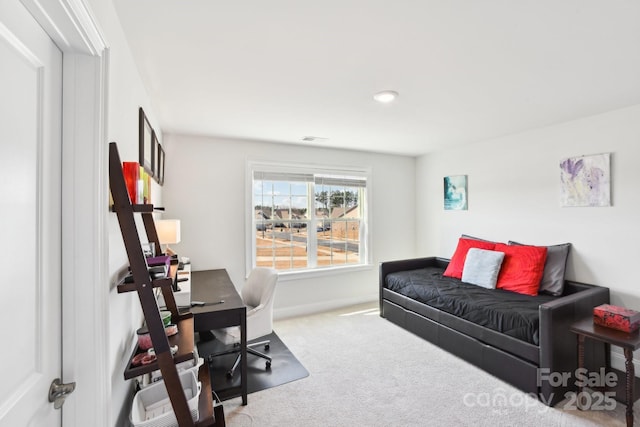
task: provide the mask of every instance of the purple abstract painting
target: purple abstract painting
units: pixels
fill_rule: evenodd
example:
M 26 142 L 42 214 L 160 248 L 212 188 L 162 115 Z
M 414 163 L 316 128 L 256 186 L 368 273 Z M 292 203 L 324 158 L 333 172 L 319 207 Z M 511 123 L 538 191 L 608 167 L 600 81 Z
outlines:
M 561 206 L 566 207 L 595 206 L 611 206 L 610 189 L 610 153 L 567 158 L 560 162 L 561 176 Z

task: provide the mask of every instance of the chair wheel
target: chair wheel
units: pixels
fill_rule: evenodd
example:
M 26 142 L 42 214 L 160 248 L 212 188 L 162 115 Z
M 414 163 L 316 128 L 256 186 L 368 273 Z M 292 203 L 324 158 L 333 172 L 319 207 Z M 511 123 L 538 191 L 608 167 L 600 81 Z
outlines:
M 271 363 L 270 361 L 266 361 L 265 366 L 266 364 L 266 370 L 270 370 L 271 368 Z
M 264 348 L 266 349 L 264 350 L 269 350 L 270 348 L 270 344 L 265 344 Z

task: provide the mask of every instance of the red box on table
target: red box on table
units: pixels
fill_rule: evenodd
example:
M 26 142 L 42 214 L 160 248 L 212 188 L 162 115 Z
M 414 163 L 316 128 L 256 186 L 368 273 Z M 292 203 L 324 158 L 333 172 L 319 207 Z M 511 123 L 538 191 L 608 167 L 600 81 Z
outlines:
M 622 307 L 607 304 L 603 304 L 594 308 L 594 322 L 595 324 L 626 332 L 635 332 L 640 326 L 640 312 Z

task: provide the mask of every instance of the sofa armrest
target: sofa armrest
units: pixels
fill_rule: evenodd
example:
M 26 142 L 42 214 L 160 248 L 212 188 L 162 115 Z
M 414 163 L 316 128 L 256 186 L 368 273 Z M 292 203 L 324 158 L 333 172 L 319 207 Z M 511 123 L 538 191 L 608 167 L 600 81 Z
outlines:
M 539 382 L 544 399 L 551 399 L 556 402 L 563 399 L 566 392 L 574 389 L 575 373 L 577 366 L 577 338 L 569 329 L 570 325 L 579 319 L 593 315 L 593 307 L 609 302 L 609 288 L 573 282 L 568 282 L 570 287 L 578 291 L 540 305 L 539 309 L 540 323 L 540 368 L 547 370 L 546 374 L 554 372 L 569 373 L 571 379 L 565 387 L 551 387 L 549 381 L 540 381 L 540 374 L 544 374 L 544 372 L 539 373 Z M 586 366 L 594 368 L 604 365 L 604 346 L 591 345 L 585 353 Z
M 379 294 L 380 316 L 384 318 L 383 309 L 383 290 L 386 286 L 386 276 L 391 273 L 402 271 L 406 271 L 436 266 L 444 268 L 448 265 L 449 261 L 448 259 L 436 257 L 424 257 L 422 258 L 417 258 L 391 261 L 381 262 L 379 268 Z

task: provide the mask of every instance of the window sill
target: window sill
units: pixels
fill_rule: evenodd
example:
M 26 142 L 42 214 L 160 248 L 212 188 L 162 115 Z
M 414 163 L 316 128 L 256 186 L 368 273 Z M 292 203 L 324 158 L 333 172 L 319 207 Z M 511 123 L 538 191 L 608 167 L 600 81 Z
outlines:
M 279 281 L 286 281 L 304 279 L 335 275 L 351 273 L 359 271 L 371 271 L 375 266 L 371 264 L 358 264 L 360 265 L 348 266 L 330 267 L 296 271 L 279 271 Z

